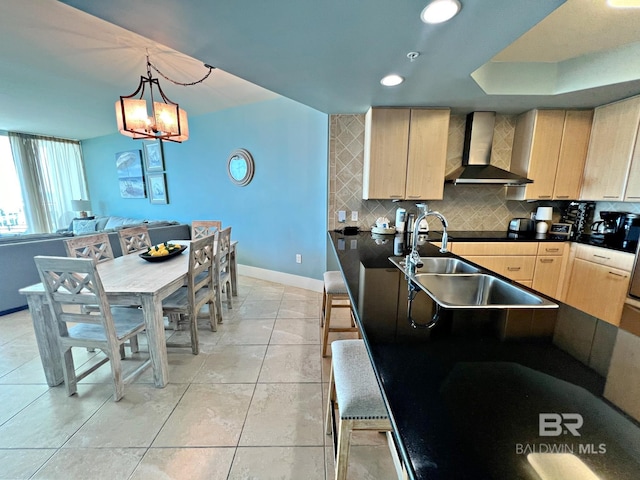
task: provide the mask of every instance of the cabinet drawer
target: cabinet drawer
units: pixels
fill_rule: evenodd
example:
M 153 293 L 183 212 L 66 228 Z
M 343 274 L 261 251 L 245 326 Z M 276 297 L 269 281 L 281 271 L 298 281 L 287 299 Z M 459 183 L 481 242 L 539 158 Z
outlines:
M 535 256 L 466 256 L 467 259 L 490 270 L 513 280 L 532 280 L 535 266 Z
M 457 242 L 454 249 L 452 250 L 455 254 L 463 256 L 474 255 L 498 255 L 502 256 L 509 255 L 516 255 L 520 256 L 525 255 L 536 255 L 538 250 L 538 242 Z
M 552 256 L 561 256 L 564 254 L 566 242 L 540 242 L 537 251 L 537 255 Z
M 576 250 L 576 258 L 622 270 L 631 271 L 633 267 L 634 258 L 634 254 L 626 252 L 622 252 L 601 247 L 578 244 Z

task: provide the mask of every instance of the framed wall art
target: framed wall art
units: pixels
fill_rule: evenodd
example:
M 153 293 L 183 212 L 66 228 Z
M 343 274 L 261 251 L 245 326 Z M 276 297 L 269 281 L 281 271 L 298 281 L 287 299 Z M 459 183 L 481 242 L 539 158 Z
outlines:
M 166 177 L 164 173 L 151 173 L 147 175 L 149 187 L 149 193 L 150 203 L 155 204 L 167 204 L 168 200 L 166 184 Z
M 144 143 L 145 159 L 146 172 L 160 172 L 165 170 L 164 161 L 162 141 L 158 140 L 153 141 Z
M 146 194 L 144 176 L 142 168 L 141 150 L 132 150 L 116 153 L 116 167 L 120 193 L 122 198 L 145 198 Z

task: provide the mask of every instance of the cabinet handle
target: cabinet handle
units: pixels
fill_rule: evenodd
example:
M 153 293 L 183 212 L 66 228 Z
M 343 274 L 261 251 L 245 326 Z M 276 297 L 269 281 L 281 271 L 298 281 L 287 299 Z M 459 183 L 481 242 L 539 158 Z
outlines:
M 568 199 L 569 197 L 569 195 L 561 195 L 563 196 L 557 195 L 556 198 L 559 199 Z
M 554 259 L 540 259 L 540 262 L 543 263 L 553 263 L 554 261 Z
M 640 196 L 628 196 L 625 198 L 632 199 L 640 199 Z
M 390 195 L 391 198 L 402 198 L 402 195 Z
M 551 195 L 539 195 L 538 198 L 543 199 L 551 198 Z
M 609 271 L 608 273 L 611 275 L 613 275 L 618 277 L 627 278 L 627 275 L 621 274 L 620 274 L 613 272 Z
M 420 199 L 421 197 L 418 195 L 410 195 L 406 198 L 416 199 Z
M 545 251 L 548 252 L 558 252 L 559 250 L 559 248 L 545 248 Z
M 507 270 L 510 271 L 518 271 L 522 268 L 520 267 L 507 267 Z
M 603 256 L 601 255 L 593 254 L 593 257 L 598 258 L 604 259 L 606 260 L 610 260 L 610 257 Z
M 604 195 L 603 198 L 608 199 L 617 199 L 620 197 L 616 195 Z

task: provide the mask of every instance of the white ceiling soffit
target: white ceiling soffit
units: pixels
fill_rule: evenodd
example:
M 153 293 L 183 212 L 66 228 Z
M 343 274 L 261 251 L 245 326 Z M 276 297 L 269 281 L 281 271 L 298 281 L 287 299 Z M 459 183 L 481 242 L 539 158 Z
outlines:
M 640 79 L 640 62 L 630 62 L 629 58 L 640 58 L 640 9 L 624 9 L 608 7 L 606 0 L 569 0 L 485 64 L 472 73 L 472 77 L 488 95 L 557 95 L 632 81 Z
M 208 72 L 201 61 L 132 32 L 54 0 L 2 0 L 0 7 L 0 91 L 0 130 L 7 130 L 79 139 L 91 138 L 117 132 L 114 105 L 119 96 L 132 94 L 136 90 L 141 75 L 146 75 L 146 55 L 148 51 L 152 63 L 170 78 L 186 83 L 202 78 Z M 187 111 L 190 117 L 214 111 L 277 97 L 277 94 L 236 77 L 217 68 L 204 83 L 189 87 L 177 86 L 163 79 L 153 71 L 154 77 L 158 77 L 165 94 Z

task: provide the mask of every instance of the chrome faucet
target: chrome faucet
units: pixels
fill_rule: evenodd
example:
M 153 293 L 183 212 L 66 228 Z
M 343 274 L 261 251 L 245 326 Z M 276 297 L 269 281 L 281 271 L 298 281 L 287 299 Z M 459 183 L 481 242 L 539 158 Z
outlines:
M 430 211 L 428 208 L 426 203 L 420 203 L 415 205 L 419 208 L 419 214 L 415 221 L 413 234 L 411 251 L 407 259 L 406 266 L 414 272 L 416 267 L 420 265 L 420 255 L 417 248 L 419 229 L 421 221 L 429 216 L 434 216 L 438 218 L 442 224 L 443 228 L 442 239 L 442 244 L 440 250 L 441 253 L 447 253 L 448 235 L 447 231 L 448 223 L 445 217 L 440 213 L 436 211 Z

